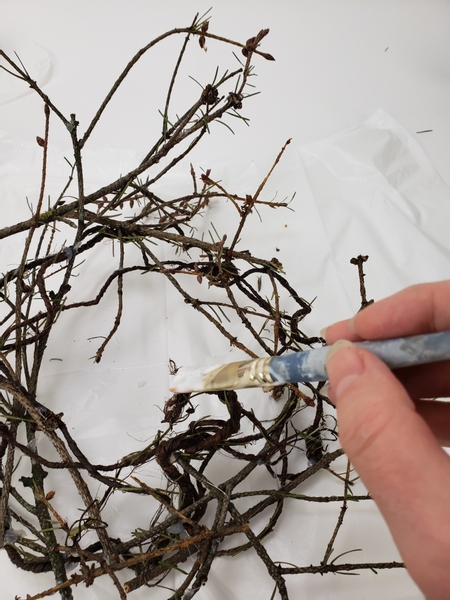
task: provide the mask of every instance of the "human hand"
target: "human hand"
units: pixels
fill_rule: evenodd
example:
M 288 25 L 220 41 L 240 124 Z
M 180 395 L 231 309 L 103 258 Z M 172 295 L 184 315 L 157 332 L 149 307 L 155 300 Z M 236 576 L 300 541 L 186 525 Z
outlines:
M 330 379 L 329 399 L 336 405 L 341 445 L 384 516 L 409 573 L 429 600 L 448 600 L 450 598 L 450 457 L 442 449 L 439 443 L 450 444 L 450 403 L 425 401 L 419 398 L 450 397 L 450 361 L 400 369 L 394 373 L 370 352 L 341 341 L 331 348 L 327 358 L 327 371 Z M 338 340 L 371 340 L 450 330 L 450 281 L 416 285 L 369 306 L 348 321 L 343 321 L 326 328 L 326 343 L 332 344 Z

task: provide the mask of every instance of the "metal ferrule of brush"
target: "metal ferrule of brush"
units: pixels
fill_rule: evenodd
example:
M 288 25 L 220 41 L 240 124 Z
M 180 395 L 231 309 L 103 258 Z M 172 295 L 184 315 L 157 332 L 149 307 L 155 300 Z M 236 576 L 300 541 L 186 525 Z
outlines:
M 262 358 L 256 359 L 250 362 L 248 366 L 248 375 L 251 381 L 255 382 L 255 385 L 260 386 L 270 385 L 274 383 L 270 373 L 269 368 L 269 364 L 271 360 L 271 357 Z
M 269 363 L 272 357 L 267 357 L 241 362 L 236 362 L 221 366 L 205 374 L 202 384 L 202 388 L 213 391 L 218 390 L 232 390 L 253 387 L 260 387 L 273 384 L 273 380 L 269 371 Z

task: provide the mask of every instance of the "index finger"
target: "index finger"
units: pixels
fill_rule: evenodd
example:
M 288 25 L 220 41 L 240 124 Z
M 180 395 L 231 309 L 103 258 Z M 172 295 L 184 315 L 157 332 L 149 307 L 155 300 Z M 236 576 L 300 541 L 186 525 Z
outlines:
M 327 343 L 331 344 L 338 339 L 348 339 L 354 341 L 362 339 L 383 339 L 450 330 L 450 280 L 416 285 L 407 288 L 395 294 L 370 305 L 355 315 L 352 319 L 334 324 L 326 329 L 326 335 Z

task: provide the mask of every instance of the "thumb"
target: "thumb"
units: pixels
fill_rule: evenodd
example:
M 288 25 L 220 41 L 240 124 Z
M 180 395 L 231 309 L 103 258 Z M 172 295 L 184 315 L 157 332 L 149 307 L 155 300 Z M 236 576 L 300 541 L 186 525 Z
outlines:
M 445 573 L 449 587 L 446 562 L 450 548 L 450 517 L 448 507 L 450 503 L 450 461 L 421 417 L 417 414 L 414 404 L 403 387 L 386 365 L 371 353 L 355 346 L 347 341 L 341 340 L 332 346 L 327 357 L 327 369 L 331 387 L 329 395 L 337 410 L 340 440 L 344 450 L 384 516 L 400 552 L 410 573 L 422 589 L 427 589 L 430 582 L 441 580 Z
M 363 469 L 369 457 L 372 463 L 375 455 L 381 459 L 376 461 L 384 464 L 388 457 L 392 459 L 392 451 L 398 452 L 398 427 L 403 431 L 406 423 L 412 418 L 415 427 L 423 428 L 420 420 L 416 419 L 415 406 L 405 390 L 386 365 L 369 352 L 355 346 L 347 340 L 340 340 L 333 345 L 327 355 L 327 369 L 331 388 L 329 392 L 330 399 L 336 405 L 339 422 L 340 441 L 351 461 L 363 461 Z M 403 438 L 403 443 L 407 443 L 408 435 Z

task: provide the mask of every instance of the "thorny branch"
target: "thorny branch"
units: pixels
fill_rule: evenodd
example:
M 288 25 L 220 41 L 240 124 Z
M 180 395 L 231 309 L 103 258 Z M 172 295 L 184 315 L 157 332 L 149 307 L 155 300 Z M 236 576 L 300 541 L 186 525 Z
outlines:
M 41 184 L 37 204 L 29 219 L 0 229 L 0 240 L 22 236 L 24 243 L 20 264 L 0 277 L 0 482 L 0 543 L 15 566 L 33 573 L 53 571 L 56 585 L 27 599 L 36 600 L 58 593 L 64 599 L 70 600 L 78 583 L 89 587 L 97 577 L 109 576 L 121 600 L 142 586 L 162 586 L 169 573 L 178 574 L 171 600 L 190 599 L 206 584 L 213 560 L 253 549 L 273 580 L 281 598 L 288 599 L 285 576 L 301 573 L 329 573 L 401 567 L 400 563 L 338 563 L 331 559 L 349 501 L 370 500 L 368 495 L 353 495 L 350 464 L 343 478 L 331 468 L 343 451 L 326 449 L 337 437 L 334 419 L 323 410 L 328 399 L 320 394 L 321 384 L 302 387 L 293 384 L 272 390 L 273 399 L 284 397 L 277 416 L 267 424 L 242 405 L 234 391 L 215 394 L 225 418 L 195 418 L 194 395 L 176 394 L 165 402 L 162 421 L 167 427 L 142 449 L 108 464 L 93 464 L 72 435 L 62 414 L 51 411 L 40 387 L 43 360 L 57 323 L 64 330 L 66 315 L 76 312 L 80 319 L 89 308 L 101 304 L 111 287 L 116 286 L 117 308 L 113 324 L 92 359 L 99 363 L 122 322 L 127 276 L 137 272 L 146 277 L 164 276 L 186 304 L 202 315 L 237 349 L 254 358 L 258 352 L 279 355 L 325 342 L 319 337 L 308 337 L 298 326 L 312 308 L 289 283 L 277 258 L 261 258 L 239 247 L 243 230 L 257 207 L 286 208 L 288 204 L 263 198 L 265 184 L 284 153 L 287 141 L 256 191 L 243 197 L 230 192 L 206 170 L 199 178 L 191 164 L 193 190 L 178 198 L 162 199 L 151 186 L 165 179 L 203 138 L 213 122 L 224 122 L 228 115 L 247 121 L 240 111 L 253 92 L 249 89 L 254 57 L 275 60 L 259 46 L 268 33 L 266 28 L 242 43 L 209 32 L 209 18 L 196 16 L 190 27 L 174 29 L 158 37 L 136 53 L 112 87 L 82 135 L 75 113 L 67 118 L 33 80 L 22 63 L 0 51 L 5 62 L 0 67 L 24 82 L 44 101 L 45 133 L 36 139 L 43 152 Z M 161 42 L 179 34 L 185 37 L 169 83 L 162 118 L 161 135 L 135 168 L 99 189 L 86 195 L 82 151 L 116 92 L 138 61 Z M 294 502 L 340 503 L 340 515 L 320 565 L 282 567 L 264 548 L 264 538 L 274 530 L 286 504 Z M 208 42 L 229 44 L 241 49 L 240 66 L 205 84 L 200 94 L 173 120 L 173 98 L 190 41 L 197 39 L 200 52 Z M 51 115 L 61 119 L 70 134 L 73 156 L 67 181 L 55 202 L 44 211 Z M 114 524 L 104 521 L 105 508 L 118 490 L 132 498 L 145 495 L 154 505 L 154 518 L 123 540 L 113 535 Z M 232 235 L 213 235 L 210 242 L 195 236 L 195 219 L 203 219 L 211 202 L 227 202 L 238 215 Z M 83 269 L 106 240 L 119 247 L 119 255 L 93 296 L 79 295 Z M 48 473 L 67 472 L 78 495 L 74 506 L 83 507 L 76 521 L 59 513 L 54 500 L 59 490 L 45 490 Z M 310 496 L 300 486 L 319 473 L 344 484 L 343 494 Z M 214 483 L 216 462 L 223 455 L 239 464 L 235 474 L 221 483 Z M 244 490 L 241 485 L 264 468 L 276 487 Z M 158 468 L 167 486 L 157 489 L 145 482 L 144 467 Z M 362 265 L 367 257 L 357 257 L 364 306 L 366 302 Z M 116 574 L 127 568 L 131 578 L 123 585 Z M 308 423 L 300 425 L 306 408 L 314 414 Z M 244 330 L 250 332 L 252 347 L 241 339 Z M 60 458 L 47 457 L 48 442 Z

